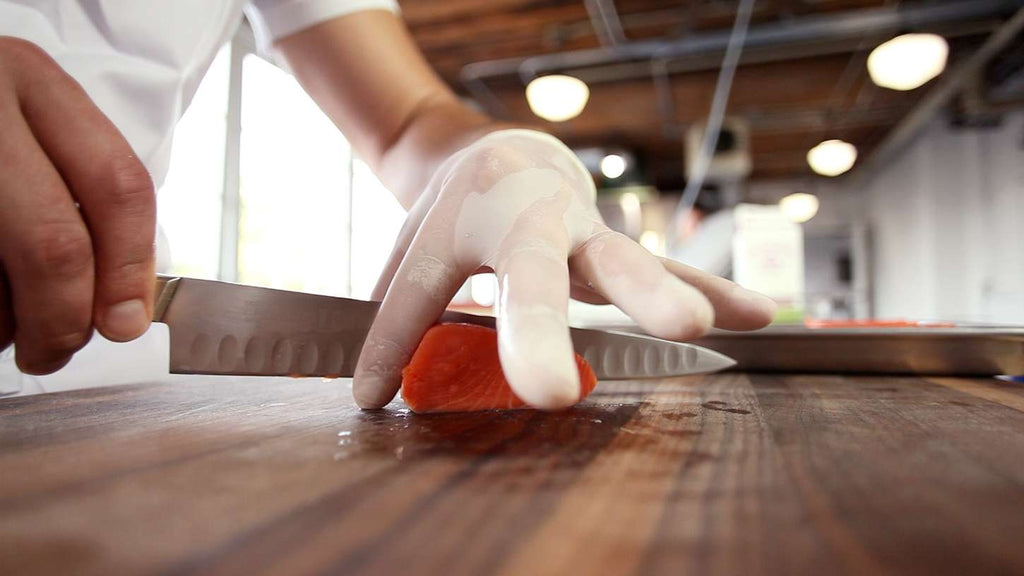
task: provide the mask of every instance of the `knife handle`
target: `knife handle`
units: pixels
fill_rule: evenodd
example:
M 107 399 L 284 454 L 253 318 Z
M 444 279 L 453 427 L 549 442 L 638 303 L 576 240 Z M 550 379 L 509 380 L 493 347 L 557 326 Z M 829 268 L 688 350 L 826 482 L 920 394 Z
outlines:
M 152 321 L 157 322 L 162 322 L 168 306 L 172 300 L 180 278 L 175 276 L 161 274 L 157 274 L 155 280 L 154 301 L 153 316 Z

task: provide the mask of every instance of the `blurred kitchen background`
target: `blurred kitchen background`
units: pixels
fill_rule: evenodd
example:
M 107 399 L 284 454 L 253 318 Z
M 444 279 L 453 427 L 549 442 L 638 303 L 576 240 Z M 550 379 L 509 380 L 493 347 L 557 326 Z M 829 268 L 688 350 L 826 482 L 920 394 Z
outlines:
M 492 115 L 549 130 L 574 148 L 597 179 L 600 209 L 610 225 L 636 239 L 653 253 L 674 257 L 767 293 L 783 304 L 780 321 L 881 319 L 1024 323 L 1024 14 L 1019 0 L 919 1 L 845 0 L 401 0 L 404 18 L 431 63 L 456 92 Z M 222 49 L 176 132 L 170 175 L 158 198 L 165 270 L 173 273 L 342 296 L 368 297 L 405 214 L 300 87 L 266 55 L 256 55 L 251 30 L 244 23 L 230 44 Z M 485 308 L 494 302 L 494 279 L 482 275 L 466 285 L 455 304 Z M 573 313 L 607 315 L 612 312 L 575 309 Z

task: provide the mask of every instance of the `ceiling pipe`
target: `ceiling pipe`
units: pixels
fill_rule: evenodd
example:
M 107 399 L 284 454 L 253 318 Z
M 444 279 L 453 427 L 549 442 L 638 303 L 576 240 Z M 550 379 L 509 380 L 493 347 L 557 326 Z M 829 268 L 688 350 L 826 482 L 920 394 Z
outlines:
M 614 4 L 614 0 L 583 0 L 595 33 L 603 46 L 615 46 L 624 43 L 626 39 L 623 27 Z
M 800 44 L 860 38 L 869 33 L 896 32 L 902 29 L 916 29 L 948 23 L 1006 16 L 1019 7 L 1019 0 L 958 0 L 950 3 L 877 8 L 851 11 L 838 14 L 806 16 L 752 26 L 748 32 L 745 47 L 749 49 L 771 49 Z M 491 112 L 507 115 L 508 110 L 486 84 L 486 79 L 501 76 L 519 75 L 525 82 L 542 73 L 612 65 L 645 60 L 690 58 L 723 52 L 728 43 L 729 29 L 692 34 L 682 39 L 637 41 L 599 48 L 564 52 L 524 58 L 512 58 L 471 63 L 461 68 L 460 77 L 468 91 Z
M 740 60 L 741 65 L 760 64 L 806 58 L 859 52 L 865 49 L 865 38 L 844 38 L 817 42 L 745 50 Z M 636 61 L 576 70 L 571 74 L 590 85 L 651 78 L 654 61 Z M 938 34 L 948 39 L 989 34 L 1003 23 L 1002 19 L 990 18 L 971 22 L 931 26 L 921 30 Z M 709 53 L 662 61 L 667 68 L 666 73 L 672 75 L 717 69 L 721 65 L 722 53 Z

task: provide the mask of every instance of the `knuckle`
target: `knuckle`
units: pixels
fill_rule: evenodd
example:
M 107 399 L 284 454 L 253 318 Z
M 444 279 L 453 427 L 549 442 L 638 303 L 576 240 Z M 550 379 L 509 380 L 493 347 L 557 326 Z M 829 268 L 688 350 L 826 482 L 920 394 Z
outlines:
M 64 72 L 44 49 L 32 42 L 21 38 L 8 36 L 0 36 L 0 77 L 7 77 L 17 85 L 20 79 L 50 78 L 53 73 Z
M 93 263 L 92 243 L 87 233 L 79 226 L 64 224 L 52 224 L 41 227 L 29 241 L 28 256 L 30 266 L 43 275 L 61 278 L 70 278 L 79 275 L 92 267 Z
M 479 190 L 487 190 L 507 175 L 533 167 L 533 163 L 530 158 L 514 147 L 506 144 L 485 144 L 471 150 L 460 160 L 458 168 L 470 168 L 469 172 L 473 175 L 470 185 Z
M 19 334 L 17 342 L 17 364 L 23 371 L 36 374 L 52 373 L 65 365 L 75 353 L 85 346 L 91 338 L 91 331 L 69 332 L 65 331 L 42 338 L 38 337 L 31 340 L 26 340 Z
M 514 147 L 507 145 L 499 144 L 481 148 L 477 153 L 476 161 L 483 162 L 484 167 L 499 174 L 504 174 L 528 168 L 533 165 L 530 158 Z
M 72 331 L 68 331 L 67 327 L 62 327 L 62 329 L 49 334 L 45 334 L 45 349 L 49 356 L 64 357 L 72 354 L 76 352 L 86 345 L 91 338 L 91 331 L 87 329 L 81 329 Z
M 148 298 L 150 294 L 149 289 L 153 276 L 152 260 L 133 250 L 117 255 L 121 259 L 110 266 L 103 266 L 104 258 L 98 258 L 96 279 L 98 304 L 112 303 L 121 301 L 131 297 L 139 297 Z
M 149 173 L 137 158 L 133 155 L 121 155 L 112 160 L 107 171 L 109 182 L 108 201 L 112 208 L 120 212 L 126 212 L 136 215 L 148 215 L 155 212 L 155 195 L 154 186 Z
M 27 374 L 38 375 L 45 375 L 55 372 L 67 364 L 71 356 L 57 357 L 50 359 L 43 357 L 36 358 L 30 356 L 30 353 L 25 351 L 23 347 L 16 348 L 16 362 L 20 371 Z
M 49 55 L 40 47 L 36 44 L 23 38 L 10 36 L 0 36 L 0 54 L 4 54 L 16 60 L 26 59 L 50 61 Z
M 685 312 L 689 312 L 682 326 L 687 338 L 696 338 L 704 335 L 710 330 L 713 325 L 714 319 L 714 312 L 710 305 L 703 302 L 692 306 Z
M 655 336 L 669 340 L 682 341 L 691 340 L 705 335 L 713 325 L 714 319 L 714 312 L 710 304 L 702 300 L 683 300 L 670 298 L 658 304 L 659 313 L 648 318 L 650 332 Z
M 153 253 L 151 249 L 147 251 L 140 249 L 136 250 L 128 250 L 119 255 L 120 259 L 111 270 L 104 269 L 100 267 L 99 273 L 116 272 L 122 279 L 140 280 L 151 281 L 150 276 L 154 273 L 151 266 Z
M 24 342 L 39 352 L 33 356 L 42 356 L 47 359 L 71 354 L 83 347 L 92 337 L 92 298 L 87 296 L 82 296 L 69 301 L 62 301 L 60 305 L 36 303 L 33 307 L 22 306 L 18 316 L 25 322 L 18 322 L 16 336 L 19 348 Z

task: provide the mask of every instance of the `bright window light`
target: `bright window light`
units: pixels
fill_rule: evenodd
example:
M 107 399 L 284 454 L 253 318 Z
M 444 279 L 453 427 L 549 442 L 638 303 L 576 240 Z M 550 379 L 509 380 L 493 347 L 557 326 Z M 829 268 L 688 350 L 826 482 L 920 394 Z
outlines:
M 623 232 L 635 238 L 642 228 L 643 218 L 641 201 L 636 193 L 632 192 L 623 192 L 619 198 L 619 203 L 623 216 Z
M 348 236 L 343 223 L 347 220 L 349 187 L 348 158 L 351 150 L 342 135 L 293 77 L 262 59 L 249 54 L 243 61 L 242 125 L 240 179 L 239 281 L 248 284 L 325 294 L 346 295 L 348 288 Z
M 639 243 L 650 252 L 655 255 L 661 256 L 665 255 L 665 245 L 663 235 L 656 231 L 652 230 L 646 230 L 641 235 L 639 239 Z
M 353 166 L 353 202 L 352 243 L 351 279 L 352 285 L 351 298 L 369 299 L 379 276 L 387 263 L 406 216 L 406 212 L 395 198 L 376 177 L 365 162 L 355 159 Z
M 621 176 L 626 171 L 626 161 L 621 155 L 615 154 L 611 154 L 604 156 L 600 162 L 600 168 L 601 172 L 606 178 L 615 179 Z
M 536 78 L 529 83 L 526 89 L 526 97 L 531 110 L 539 117 L 554 122 L 566 121 L 579 115 L 584 108 L 589 98 L 589 89 L 584 82 L 572 76 L 560 75 L 548 75 Z
M 807 153 L 807 160 L 813 171 L 821 175 L 833 177 L 844 173 L 851 169 L 857 158 L 857 148 L 850 143 L 837 139 L 822 141 Z
M 160 271 L 178 275 L 211 279 L 217 278 L 219 265 L 222 194 L 224 176 L 226 119 L 228 103 L 230 56 L 230 45 L 225 45 L 219 52 L 203 79 L 187 110 L 176 126 L 167 176 L 157 196 L 159 224 L 166 237 L 169 250 L 169 266 Z
M 870 54 L 867 60 L 867 68 L 874 83 L 882 87 L 903 91 L 915 89 L 942 73 L 946 65 L 948 54 L 948 44 L 943 37 L 933 34 L 904 34 L 877 46 Z
M 470 291 L 473 302 L 482 307 L 492 307 L 496 299 L 497 287 L 497 282 L 494 274 L 478 274 L 471 277 L 470 282 Z
M 239 282 L 310 292 L 368 298 L 389 255 L 407 213 L 361 160 L 353 160 L 349 194 L 351 150 L 346 140 L 290 75 L 252 55 L 243 61 L 241 163 L 239 172 L 240 202 L 238 277 Z M 158 196 L 160 225 L 170 251 L 170 264 L 159 271 L 201 278 L 218 278 L 223 198 L 230 47 L 225 46 L 212 64 L 176 131 L 168 176 Z M 349 221 L 354 251 L 349 248 Z M 356 217 L 349 219 L 349 206 Z
M 779 203 L 779 206 L 784 215 L 794 222 L 799 223 L 807 222 L 817 214 L 819 207 L 819 199 L 812 194 L 804 193 L 793 193 L 782 198 Z

